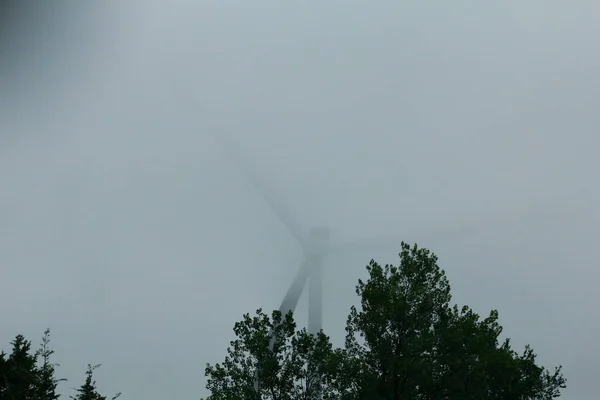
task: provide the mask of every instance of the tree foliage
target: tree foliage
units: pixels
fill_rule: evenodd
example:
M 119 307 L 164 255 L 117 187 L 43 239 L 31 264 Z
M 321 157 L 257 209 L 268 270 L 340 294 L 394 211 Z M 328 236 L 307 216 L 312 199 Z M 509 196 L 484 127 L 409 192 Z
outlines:
M 519 354 L 512 349 L 508 339 L 500 343 L 502 328 L 498 322 L 498 312 L 494 309 L 483 320 L 468 306 L 461 307 L 451 305 L 450 286 L 444 272 L 437 264 L 437 257 L 426 249 L 402 243 L 399 268 L 389 265 L 382 267 L 373 261 L 368 265 L 369 279 L 365 282 L 359 281 L 356 290 L 361 299 L 360 310 L 352 306 L 347 326 L 346 350 L 354 365 L 353 375 L 359 383 L 355 398 L 374 399 L 531 399 L 548 400 L 559 395 L 566 382 L 559 367 L 553 373 L 535 364 L 536 356 L 529 345 Z
M 8 400 L 31 400 L 36 399 L 38 384 L 37 360 L 35 353 L 31 353 L 31 342 L 25 339 L 24 335 L 17 335 L 15 339 L 11 342 L 12 350 L 9 355 L 3 352 L 0 355 L 0 371 L 2 374 L 2 378 L 0 390 L 0 398 Z
M 291 313 L 284 315 L 277 311 L 267 314 L 259 309 L 255 315 L 246 314 L 234 327 L 236 339 L 231 342 L 223 362 L 206 366 L 208 400 L 495 400 L 551 400 L 558 397 L 567 385 L 560 366 L 551 371 L 537 364 L 536 353 L 529 345 L 520 351 L 514 350 L 509 339 L 501 339 L 502 330 L 497 310 L 492 310 L 483 319 L 471 307 L 452 304 L 450 284 L 435 255 L 426 249 L 402 243 L 399 266 L 381 265 L 372 260 L 367 267 L 368 279 L 358 281 L 356 289 L 360 304 L 351 307 L 346 326 L 346 340 L 342 347 L 334 349 L 329 337 L 322 332 L 316 335 L 308 334 L 305 329 L 298 329 Z M 0 352 L 0 400 L 60 400 L 58 385 L 66 380 L 56 376 L 57 365 L 53 360 L 54 351 L 50 346 L 50 330 L 45 330 L 40 349 L 33 351 L 29 340 L 18 334 L 10 344 L 10 353 Z M 108 400 L 98 390 L 93 373 L 100 365 L 88 365 L 83 383 L 70 398 L 74 400 Z M 110 399 L 118 399 L 120 393 Z
M 327 377 L 331 375 L 330 370 L 333 350 L 329 339 L 325 334 L 313 335 L 308 334 L 305 329 L 298 330 L 290 312 L 284 316 L 279 311 L 275 311 L 269 316 L 259 309 L 253 317 L 248 314 L 244 315 L 243 320 L 235 324 L 234 331 L 237 337 L 231 344 L 224 362 L 213 365 L 208 364 L 206 368 L 208 379 L 207 387 L 212 393 L 206 400 L 244 400 L 261 399 L 284 400 L 316 398 L 317 394 L 326 398 L 333 396 L 333 389 L 329 384 Z
M 37 398 L 41 400 L 56 400 L 60 397 L 57 391 L 58 383 L 67 380 L 63 378 L 56 378 L 55 374 L 55 370 L 59 365 L 55 363 L 51 360 L 51 356 L 54 354 L 54 350 L 50 348 L 50 329 L 45 330 L 41 346 L 36 355 L 40 362 L 37 372 L 38 377 L 37 392 Z
M 206 367 L 211 400 L 257 399 L 288 400 L 304 399 L 379 400 L 411 399 L 420 400 L 548 400 L 558 397 L 566 382 L 559 367 L 552 372 L 536 364 L 536 355 L 529 345 L 520 353 L 512 349 L 509 339 L 501 341 L 502 328 L 498 321 L 498 312 L 494 309 L 483 319 L 469 307 L 452 305 L 450 285 L 443 270 L 437 264 L 438 258 L 426 249 L 401 243 L 400 266 L 387 265 L 383 267 L 372 260 L 367 267 L 368 279 L 358 281 L 356 292 L 360 299 L 360 307 L 351 307 L 346 328 L 346 340 L 343 348 L 334 349 L 324 334 L 313 337 L 302 330 L 297 331 L 291 314 L 282 319 L 276 311 L 270 319 L 259 310 L 256 317 L 246 316 L 233 328 L 238 340 L 232 341 L 224 363 Z M 312 365 L 320 390 L 311 390 L 306 384 Z M 254 386 L 255 373 L 259 375 L 262 386 L 257 394 Z M 275 346 L 271 352 L 269 338 L 272 329 L 276 332 Z
M 84 383 L 75 391 L 77 392 L 75 396 L 71 396 L 71 399 L 76 400 L 105 400 L 108 398 L 98 393 L 97 389 L 96 382 L 93 377 L 93 371 L 101 366 L 100 364 L 94 365 L 89 364 L 85 373 L 86 377 Z M 110 399 L 114 400 L 120 397 L 121 393 L 118 393 Z
M 58 384 L 67 380 L 56 376 L 56 369 L 59 365 L 52 361 L 54 351 L 50 346 L 50 330 L 48 329 L 44 332 L 40 349 L 32 351 L 31 343 L 22 335 L 18 334 L 11 343 L 11 353 L 0 352 L 0 400 L 59 400 L 61 396 L 58 392 Z M 106 397 L 100 395 L 96 390 L 95 382 L 93 378 L 93 370 L 98 367 L 88 366 L 85 381 L 77 391 L 75 396 L 70 397 L 75 400 L 106 400 Z M 111 399 L 115 400 L 119 394 Z

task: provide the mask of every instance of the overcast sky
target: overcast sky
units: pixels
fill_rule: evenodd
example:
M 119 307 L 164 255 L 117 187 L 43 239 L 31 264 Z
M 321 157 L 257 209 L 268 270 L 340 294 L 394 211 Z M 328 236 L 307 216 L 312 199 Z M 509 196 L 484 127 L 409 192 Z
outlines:
M 519 348 L 530 342 L 548 368 L 562 363 L 569 382 L 565 400 L 588 400 L 597 393 L 600 326 L 596 313 L 598 278 L 599 199 L 596 174 L 600 169 L 600 57 L 597 53 L 600 7 L 593 2 L 523 1 L 483 2 L 362 1 L 350 0 L 325 2 L 148 0 L 142 2 L 90 4 L 36 13 L 35 30 L 15 23 L 21 41 L 7 50 L 0 71 L 0 341 L 4 349 L 18 332 L 38 343 L 45 327 L 51 327 L 61 375 L 71 380 L 63 389 L 81 384 L 86 363 L 103 363 L 96 380 L 107 395 L 122 391 L 125 399 L 194 399 L 205 395 L 204 365 L 223 360 L 235 321 L 257 308 L 276 309 L 302 259 L 301 248 L 216 138 L 225 134 L 235 142 L 278 200 L 306 230 L 317 225 L 330 227 L 335 240 L 394 244 L 330 257 L 325 264 L 325 331 L 341 346 L 348 308 L 357 301 L 353 287 L 370 259 L 396 263 L 400 240 L 418 243 L 436 252 L 452 283 L 454 300 L 484 314 L 498 308 L 505 333 Z M 297 312 L 299 323 L 306 324 L 306 306 L 303 301 Z

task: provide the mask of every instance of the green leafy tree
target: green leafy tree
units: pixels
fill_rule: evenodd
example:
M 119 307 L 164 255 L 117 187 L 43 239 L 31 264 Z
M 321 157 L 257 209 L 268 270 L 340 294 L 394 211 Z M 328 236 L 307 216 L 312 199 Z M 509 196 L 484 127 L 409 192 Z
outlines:
M 536 355 L 529 346 L 519 355 L 511 348 L 509 339 L 499 344 L 499 339 L 502 329 L 498 322 L 498 313 L 494 310 L 483 320 L 468 307 L 450 306 L 450 285 L 443 271 L 437 266 L 437 257 L 426 249 L 402 243 L 399 268 L 389 265 L 382 267 L 373 261 L 368 265 L 369 279 L 365 282 L 359 280 L 356 290 L 361 299 L 361 308 L 352 307 L 348 320 L 345 351 L 336 353 L 340 377 L 335 382 L 339 393 L 348 399 L 398 399 L 549 400 L 559 396 L 566 383 L 559 367 L 551 372 L 535 363 Z
M 566 383 L 559 366 L 552 371 L 536 364 L 536 355 L 529 345 L 520 354 L 512 349 L 510 340 L 499 341 L 502 329 L 498 321 L 498 312 L 493 310 L 483 319 L 469 307 L 452 306 L 450 285 L 434 254 L 426 250 L 402 242 L 399 267 L 388 265 L 383 267 L 372 261 L 367 268 L 369 275 L 367 281 L 359 280 L 356 291 L 360 298 L 360 307 L 352 307 L 347 322 L 345 348 L 334 350 L 324 334 L 314 337 L 296 329 L 291 314 L 284 319 L 275 311 L 271 319 L 259 310 L 256 317 L 244 316 L 244 320 L 235 325 L 234 331 L 238 339 L 232 342 L 224 363 L 206 367 L 211 400 L 263 399 L 390 400 L 550 400 L 559 396 Z M 254 383 L 257 375 L 261 384 L 257 393 Z M 277 340 L 269 341 L 271 331 Z
M 259 309 L 253 318 L 248 314 L 244 315 L 243 320 L 235 324 L 234 332 L 237 337 L 231 344 L 224 362 L 213 365 L 208 364 L 205 371 L 208 378 L 207 388 L 211 393 L 207 400 L 256 400 L 260 399 L 279 400 L 289 400 L 319 398 L 335 398 L 336 392 L 332 383 L 335 379 L 336 371 L 331 369 L 335 362 L 335 353 L 326 334 L 311 335 L 304 330 L 297 330 L 291 313 L 284 316 L 278 311 L 274 311 L 270 317 Z M 259 384 L 255 386 L 257 379 Z
M 96 365 L 88 365 L 85 375 L 86 377 L 84 383 L 75 391 L 77 392 L 75 396 L 69 396 L 74 400 L 107 400 L 107 397 L 102 395 L 98 393 L 96 383 L 94 379 L 93 374 L 94 370 L 100 367 L 100 363 Z M 120 397 L 121 393 L 118 393 L 110 399 L 114 400 Z

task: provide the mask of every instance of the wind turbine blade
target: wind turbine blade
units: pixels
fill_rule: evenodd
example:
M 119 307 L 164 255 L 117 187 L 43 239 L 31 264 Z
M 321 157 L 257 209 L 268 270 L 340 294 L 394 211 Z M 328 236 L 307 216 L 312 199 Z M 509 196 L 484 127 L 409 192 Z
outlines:
M 280 202 L 278 201 L 273 191 L 268 184 L 266 180 L 262 179 L 249 162 L 243 155 L 239 148 L 226 135 L 222 134 L 216 136 L 229 156 L 231 156 L 245 174 L 254 188 L 263 198 L 277 217 L 287 228 L 296 240 L 305 248 L 306 246 L 306 235 L 300 224 L 292 217 L 292 213 Z
M 309 276 L 310 269 L 309 260 L 305 259 L 301 265 L 301 266 L 286 294 L 279 308 L 279 309 L 284 315 L 291 311 L 294 311 L 298 303 Z
M 298 303 L 304 287 L 306 284 L 309 274 L 309 263 L 308 259 L 305 259 L 302 264 L 298 272 L 286 294 L 280 306 L 279 311 L 284 315 L 291 311 L 292 313 L 294 311 Z M 273 350 L 277 339 L 275 335 L 275 326 L 268 332 L 269 340 L 269 348 L 271 352 Z M 259 370 L 254 371 L 254 390 L 259 393 L 260 389 Z
M 417 231 L 412 233 L 408 232 L 395 238 L 386 237 L 378 240 L 373 239 L 342 243 L 332 243 L 328 248 L 328 254 L 344 252 L 361 253 L 369 252 L 399 250 L 401 241 L 418 243 L 429 238 L 444 239 L 450 239 L 454 237 L 467 237 L 481 232 L 511 227 L 534 224 L 546 221 L 559 222 L 559 221 L 570 222 L 578 221 L 585 217 L 586 213 L 580 208 L 569 207 L 555 210 L 536 210 L 523 213 L 519 216 L 508 218 L 502 217 L 506 212 L 500 212 L 490 213 L 476 222 L 459 226 L 451 226 L 435 230 Z M 490 219 L 489 214 L 498 216 Z M 426 248 L 428 243 L 422 243 Z

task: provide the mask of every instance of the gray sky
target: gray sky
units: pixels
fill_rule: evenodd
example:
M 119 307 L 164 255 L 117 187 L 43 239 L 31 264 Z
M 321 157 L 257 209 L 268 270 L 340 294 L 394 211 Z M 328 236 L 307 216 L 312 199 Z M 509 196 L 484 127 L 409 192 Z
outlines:
M 204 365 L 222 360 L 235 323 L 245 311 L 277 308 L 302 258 L 301 249 L 214 137 L 223 133 L 234 139 L 302 226 L 329 225 L 338 240 L 413 241 L 436 252 L 452 283 L 455 301 L 468 304 L 483 314 L 497 307 L 506 333 L 518 347 L 530 342 L 545 365 L 563 364 L 569 384 L 564 400 L 590 399 L 597 392 L 600 324 L 594 317 L 598 274 L 592 250 L 597 246 L 600 198 L 593 171 L 599 170 L 600 60 L 594 46 L 600 24 L 600 7 L 593 2 L 530 1 L 426 3 L 418 1 L 241 2 L 148 0 L 121 5 L 116 2 L 57 13 L 27 36 L 21 52 L 11 49 L 16 64 L 3 63 L 0 97 L 0 316 L 0 340 L 4 347 L 18 332 L 37 342 L 46 327 L 51 327 L 61 373 L 78 386 L 87 363 L 103 363 L 96 379 L 105 393 L 124 392 L 125 399 L 197 398 L 205 394 Z M 340 346 L 348 308 L 355 302 L 354 285 L 372 256 L 382 263 L 395 262 L 399 246 L 330 257 L 325 272 L 325 329 Z M 306 322 L 304 302 L 297 311 L 300 324 Z

